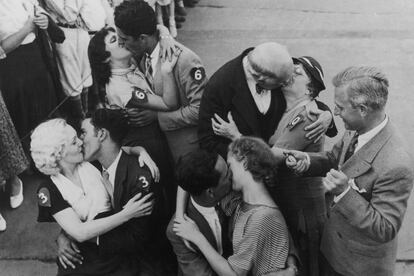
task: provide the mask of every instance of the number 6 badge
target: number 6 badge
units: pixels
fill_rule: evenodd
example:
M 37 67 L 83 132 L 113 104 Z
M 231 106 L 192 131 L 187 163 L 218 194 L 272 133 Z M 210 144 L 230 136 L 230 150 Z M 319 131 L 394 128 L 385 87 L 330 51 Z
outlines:
M 195 82 L 200 83 L 204 80 L 206 75 L 205 70 L 203 67 L 195 67 L 191 69 L 190 74 L 192 78 Z
M 145 103 L 149 100 L 148 99 L 147 95 L 145 91 L 137 87 L 134 87 L 134 91 L 132 92 L 134 100 L 135 100 L 140 103 Z

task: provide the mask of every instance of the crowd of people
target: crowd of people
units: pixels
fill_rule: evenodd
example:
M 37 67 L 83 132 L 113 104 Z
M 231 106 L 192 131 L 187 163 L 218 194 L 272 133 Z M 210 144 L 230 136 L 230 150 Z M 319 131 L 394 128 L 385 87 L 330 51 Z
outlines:
M 184 5 L 194 6 L 197 1 L 91 0 L 0 0 L 0 122 L 3 127 L 0 137 L 0 181 L 8 187 L 11 208 L 17 208 L 23 200 L 23 184 L 19 176 L 26 170 L 43 175 L 37 194 L 39 222 L 55 222 L 62 228 L 57 238 L 57 275 L 338 275 L 393 275 L 397 246 L 397 237 L 406 209 L 413 182 L 413 162 L 386 112 L 389 81 L 377 67 L 357 66 L 344 69 L 333 78 L 335 108 L 333 114 L 327 105 L 316 99 L 325 88 L 323 67 L 311 56 L 291 57 L 286 47 L 275 42 L 267 42 L 248 49 L 222 66 L 209 79 L 199 55 L 173 39 L 185 15 Z M 332 115 L 340 116 L 347 130 L 330 151 L 324 151 L 325 136 L 335 137 L 338 132 Z M 6 221 L 0 216 L 0 231 L 6 230 Z

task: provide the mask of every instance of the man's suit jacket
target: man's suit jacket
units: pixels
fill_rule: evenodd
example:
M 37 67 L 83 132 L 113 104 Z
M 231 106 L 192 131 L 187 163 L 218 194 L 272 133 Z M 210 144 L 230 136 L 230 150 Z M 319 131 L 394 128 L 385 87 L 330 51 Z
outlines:
M 256 115 L 256 105 L 249 89 L 243 67 L 242 60 L 253 48 L 248 48 L 242 54 L 225 64 L 215 72 L 206 85 L 201 102 L 199 115 L 198 136 L 201 147 L 210 150 L 216 151 L 226 159 L 227 153 L 227 148 L 231 140 L 214 134 L 211 124 L 211 120 L 215 113 L 225 120 L 227 120 L 227 115 L 230 110 L 234 120 L 239 130 L 242 135 L 259 137 L 264 139 L 261 135 L 258 119 Z M 276 105 L 275 107 L 276 111 L 270 119 L 270 133 L 274 133 L 286 108 L 286 102 L 281 90 L 279 88 L 271 91 L 273 97 L 275 97 Z M 331 127 L 327 132 L 328 137 L 334 137 L 337 133 L 336 127 L 332 119 Z M 324 110 L 329 110 L 329 107 L 320 102 L 316 101 L 319 109 Z
M 106 254 L 139 255 L 148 253 L 149 246 L 152 241 L 152 233 L 155 231 L 152 228 L 153 215 L 132 219 L 109 232 L 100 236 L 99 249 L 102 254 Z M 144 167 L 140 167 L 136 156 L 129 155 L 122 151 L 122 153 L 116 170 L 114 188 L 114 204 L 113 213 L 117 213 L 121 211 L 124 205 L 133 197 L 138 193 L 146 194 L 154 190 L 154 183 L 150 171 Z
M 321 153 L 309 153 L 311 163 L 308 173 L 315 175 L 323 175 L 331 168 L 340 168 L 354 182 L 358 189 L 351 188 L 330 210 L 330 215 L 325 225 L 321 245 L 321 250 L 325 257 L 336 271 L 344 275 L 365 275 L 370 276 L 393 275 L 394 264 L 396 257 L 397 241 L 396 237 L 402 223 L 413 182 L 413 164 L 411 158 L 402 145 L 402 141 L 398 136 L 397 131 L 390 122 L 374 137 L 344 163 L 344 157 L 354 133 L 347 130 L 342 139 L 333 148 L 331 152 Z
M 225 158 L 227 154 L 227 145 L 231 142 L 229 139 L 215 135 L 211 125 L 211 118 L 213 118 L 215 113 L 219 115 L 222 119 L 227 119 L 228 112 L 231 111 L 234 120 L 240 132 L 244 135 L 260 137 L 260 132 L 255 103 L 248 86 L 242 63 L 243 58 L 254 48 L 249 48 L 239 56 L 222 66 L 210 79 L 205 88 L 200 107 L 198 135 L 201 147 L 210 150 L 216 151 Z M 272 125 L 269 126 L 273 132 L 277 127 L 286 107 L 286 103 L 281 91 L 279 89 L 271 91 L 272 97 L 276 97 L 276 111 L 271 119 Z
M 179 155 L 184 154 L 198 148 L 198 142 L 197 129 L 200 103 L 203 92 L 208 79 L 205 74 L 205 70 L 200 58 L 192 51 L 180 43 L 181 52 L 173 70 L 176 86 L 178 90 L 180 106 L 177 110 L 164 112 L 158 112 L 158 119 L 161 129 L 166 133 L 167 139 L 175 161 L 177 161 Z M 159 59 L 156 68 L 154 78 L 154 92 L 158 95 L 162 95 L 164 90 L 163 85 L 161 71 L 161 60 Z M 194 78 L 194 72 L 199 68 L 201 77 L 200 81 Z M 140 67 L 141 71 L 145 72 L 144 67 L 145 57 L 141 60 Z
M 177 257 L 179 269 L 178 274 L 180 276 L 209 276 L 216 275 L 202 253 L 198 249 L 195 245 L 192 246 L 196 249 L 196 253 L 187 248 L 181 238 L 174 233 L 172 229 L 173 227 L 175 215 L 171 220 L 167 228 L 166 233 L 169 240 Z M 216 240 L 212 231 L 208 223 L 201 213 L 196 209 L 190 200 L 189 200 L 186 213 L 192 220 L 194 220 L 201 232 L 215 249 L 218 250 Z M 231 245 L 227 235 L 227 221 L 222 221 L 222 232 L 223 254 L 224 256 L 228 255 L 231 249 Z

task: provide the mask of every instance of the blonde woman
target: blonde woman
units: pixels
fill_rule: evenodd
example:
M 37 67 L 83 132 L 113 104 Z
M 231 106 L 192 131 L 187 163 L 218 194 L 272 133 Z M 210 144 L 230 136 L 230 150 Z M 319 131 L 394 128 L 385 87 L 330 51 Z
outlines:
M 78 275 L 84 273 L 91 273 L 87 275 L 105 275 L 115 273 L 122 273 L 118 275 L 135 275 L 133 269 L 129 267 L 120 256 L 100 256 L 96 237 L 111 230 L 133 218 L 149 215 L 152 211 L 153 202 L 148 200 L 151 194 L 143 197 L 139 194 L 129 200 L 121 211 L 110 216 L 103 217 L 105 213 L 111 211 L 111 204 L 110 197 L 102 181 L 101 173 L 90 163 L 84 162 L 83 155 L 82 141 L 78 138 L 75 130 L 62 119 L 53 119 L 40 124 L 34 131 L 31 137 L 31 154 L 37 168 L 44 174 L 50 177 L 40 185 L 38 192 L 39 222 L 57 222 L 66 233 L 75 240 L 79 242 L 79 248 L 84 259 L 82 263 L 75 268 L 64 269 L 65 260 L 59 259 L 58 266 L 58 275 Z M 98 215 L 103 218 L 95 219 Z

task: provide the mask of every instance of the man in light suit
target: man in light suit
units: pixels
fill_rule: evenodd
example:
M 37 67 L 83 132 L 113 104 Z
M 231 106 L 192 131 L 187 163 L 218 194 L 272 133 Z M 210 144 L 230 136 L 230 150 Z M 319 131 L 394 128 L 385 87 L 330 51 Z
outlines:
M 177 162 L 179 156 L 192 151 L 198 147 L 197 129 L 199 106 L 204 87 L 207 80 L 205 70 L 199 57 L 189 49 L 179 44 L 178 59 L 172 73 L 173 73 L 179 97 L 180 106 L 177 110 L 165 112 L 158 112 L 158 120 L 161 128 L 166 135 L 169 146 L 175 162 Z M 115 8 L 115 23 L 119 39 L 119 43 L 132 52 L 139 62 L 139 68 L 145 76 L 148 83 L 154 92 L 159 95 L 163 95 L 163 89 L 160 69 L 161 63 L 159 56 L 160 49 L 158 36 L 156 32 L 156 16 L 152 8 L 144 1 L 125 1 Z
M 397 131 L 386 114 L 385 107 L 388 95 L 388 81 L 384 74 L 374 67 L 350 67 L 336 75 L 333 80 L 335 88 L 335 114 L 341 117 L 347 130 L 343 137 L 330 152 L 316 153 L 306 153 L 288 150 L 286 164 L 297 172 L 309 175 L 326 175 L 323 182 L 327 191 L 334 196 L 329 216 L 324 228 L 321 245 L 321 249 L 324 259 L 324 275 L 362 275 L 371 276 L 393 275 L 397 246 L 397 235 L 402 223 L 413 182 L 413 163 L 408 153 L 403 147 Z
M 228 236 L 227 223 L 223 212 L 218 207 L 218 202 L 231 190 L 231 173 L 224 159 L 219 154 L 199 149 L 186 155 L 181 158 L 177 165 L 177 181 L 183 189 L 189 193 L 190 197 L 185 212 L 197 225 L 201 232 L 213 247 L 225 257 L 229 256 L 231 249 L 231 244 Z M 166 234 L 173 248 L 177 258 L 178 264 L 178 275 L 185 276 L 211 276 L 215 274 L 205 257 L 193 244 L 194 250 L 189 249 L 181 238 L 174 233 L 173 227 L 175 216 L 173 216 L 167 228 Z

